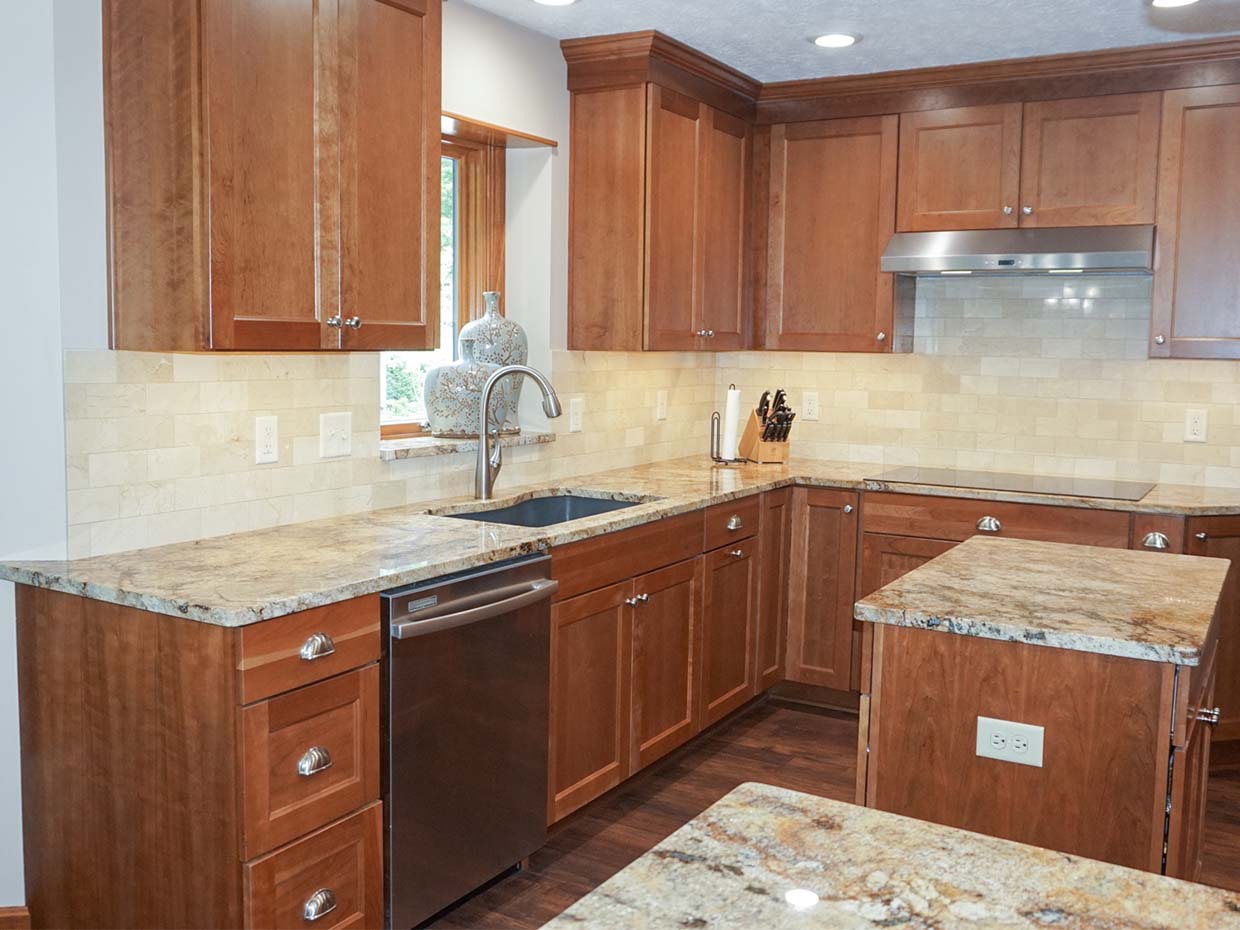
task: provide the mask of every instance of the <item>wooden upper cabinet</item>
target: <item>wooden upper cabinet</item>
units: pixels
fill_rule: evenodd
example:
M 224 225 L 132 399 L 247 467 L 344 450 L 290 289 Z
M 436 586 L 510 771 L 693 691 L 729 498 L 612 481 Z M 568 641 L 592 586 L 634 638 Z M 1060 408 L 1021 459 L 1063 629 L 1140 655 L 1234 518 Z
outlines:
M 900 119 L 898 230 L 907 231 L 983 229 L 1017 226 L 1020 188 L 1021 103 L 1010 103 L 904 113 Z
M 645 294 L 644 298 L 645 348 L 655 350 L 692 350 L 699 342 L 694 325 L 700 293 L 700 183 L 702 106 L 694 99 L 652 84 L 648 92 L 646 196 Z
M 879 271 L 879 259 L 894 229 L 896 192 L 897 116 L 883 116 L 778 125 L 771 130 L 770 180 L 766 314 L 766 348 L 808 351 L 889 351 L 894 343 L 893 276 Z
M 1202 358 L 1240 358 L 1240 221 L 1240 104 L 1240 84 L 1168 91 L 1164 96 L 1159 165 L 1157 231 L 1150 352 L 1153 357 Z
M 109 179 L 110 331 L 113 348 L 138 350 L 400 348 L 433 348 L 438 336 L 438 205 L 440 0 L 106 0 L 104 5 L 106 141 Z
M 748 206 L 752 160 L 752 130 L 744 121 L 707 106 L 703 123 L 701 254 L 702 258 L 701 296 L 695 329 L 710 332 L 706 347 L 719 352 L 746 348 L 749 282 L 746 243 L 749 214 Z
M 339 106 L 341 155 L 339 264 L 340 312 L 345 320 L 358 319 L 361 328 L 342 327 L 344 349 L 423 349 L 439 345 L 440 195 L 440 86 L 441 30 L 438 0 L 340 0 Z
M 1023 152 L 1021 164 L 1020 226 L 1035 227 L 1150 224 L 1154 222 L 1161 97 L 1157 92 L 1026 103 L 1023 114 Z

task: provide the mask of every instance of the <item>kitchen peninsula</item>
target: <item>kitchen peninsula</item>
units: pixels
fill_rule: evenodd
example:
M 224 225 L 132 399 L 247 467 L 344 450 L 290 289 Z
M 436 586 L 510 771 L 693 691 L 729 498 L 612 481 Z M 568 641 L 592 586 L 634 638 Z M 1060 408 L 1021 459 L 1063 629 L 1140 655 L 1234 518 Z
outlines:
M 1013 539 L 975 537 L 858 602 L 854 613 L 866 623 L 858 754 L 858 804 L 1190 880 L 1198 875 L 1209 751 L 1220 615 L 1217 608 L 1230 566 L 1222 560 Z

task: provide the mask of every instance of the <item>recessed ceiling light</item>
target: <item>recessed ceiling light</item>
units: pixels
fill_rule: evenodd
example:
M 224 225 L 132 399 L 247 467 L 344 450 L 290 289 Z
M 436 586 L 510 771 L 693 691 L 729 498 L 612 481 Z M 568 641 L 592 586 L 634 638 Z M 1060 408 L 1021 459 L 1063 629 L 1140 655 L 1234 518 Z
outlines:
M 577 1 L 575 0 L 536 0 L 534 1 L 542 5 L 553 6 L 567 6 Z
M 1152 0 L 1152 6 L 1160 8 L 1171 8 L 1187 6 L 1197 2 L 1197 0 Z
M 858 37 L 854 35 L 842 33 L 832 33 L 819 36 L 814 39 L 814 44 L 820 47 L 827 48 L 844 48 L 852 45 L 858 41 Z

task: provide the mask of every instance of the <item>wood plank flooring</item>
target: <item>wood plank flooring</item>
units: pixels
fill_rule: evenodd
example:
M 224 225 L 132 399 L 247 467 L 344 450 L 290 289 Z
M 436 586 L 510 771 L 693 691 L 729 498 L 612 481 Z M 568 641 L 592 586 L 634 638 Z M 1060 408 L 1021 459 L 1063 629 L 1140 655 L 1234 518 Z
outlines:
M 624 867 L 739 784 L 756 781 L 841 800 L 853 800 L 856 716 L 771 701 L 752 706 L 556 827 L 547 845 L 534 855 L 527 870 L 507 876 L 439 917 L 432 927 L 478 930 L 537 928 Z M 1204 881 L 1240 890 L 1240 744 L 1233 743 L 1215 753 L 1210 792 Z

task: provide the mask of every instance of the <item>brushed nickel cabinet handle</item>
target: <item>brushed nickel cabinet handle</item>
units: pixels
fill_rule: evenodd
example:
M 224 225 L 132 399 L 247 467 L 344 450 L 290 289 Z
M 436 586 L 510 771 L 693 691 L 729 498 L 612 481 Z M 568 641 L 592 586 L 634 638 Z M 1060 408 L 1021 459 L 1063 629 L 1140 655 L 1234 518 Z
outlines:
M 1009 216 L 1014 213 L 1014 208 L 1010 205 L 1003 205 L 1002 210 L 1003 214 Z
M 627 606 L 634 607 L 638 606 L 641 601 L 636 597 L 625 598 L 624 602 Z
M 1030 205 L 1026 205 L 1022 207 L 1022 213 L 1027 216 L 1032 215 L 1034 211 L 1034 207 Z
M 340 328 L 343 324 L 343 318 L 339 313 L 325 320 L 326 325 L 333 328 Z
M 315 746 L 307 750 L 299 760 L 297 768 L 299 777 L 309 777 L 319 773 L 331 767 L 333 763 L 329 751 L 323 747 Z
M 730 531 L 735 531 L 743 528 L 744 524 L 742 518 L 737 514 L 733 514 L 727 519 L 726 528 Z
M 644 594 L 637 595 L 636 599 L 638 602 L 643 604 L 648 602 L 651 596 L 647 593 L 642 593 Z
M 1156 345 L 1164 345 L 1166 340 L 1164 334 L 1158 334 L 1154 336 L 1154 341 Z
M 741 549 L 737 549 L 729 552 L 729 555 L 735 558 L 740 558 L 744 556 L 744 551 Z
M 1145 535 L 1142 541 L 1142 545 L 1147 548 L 1158 550 L 1165 550 L 1170 548 L 1170 542 L 1168 537 L 1164 534 L 1160 532 L 1150 532 Z
M 887 334 L 883 331 L 877 332 L 876 338 L 878 342 L 884 342 L 887 338 Z
M 336 650 L 331 636 L 323 632 L 316 632 L 309 637 L 300 648 L 300 658 L 304 661 L 313 661 L 334 654 Z
M 987 514 L 977 521 L 976 527 L 980 532 L 996 533 L 1002 531 L 1002 524 L 998 519 Z
M 356 330 L 361 329 L 362 323 L 361 318 L 357 316 L 353 316 L 343 321 L 343 326 Z
M 1194 534 L 1196 539 L 1204 541 L 1209 538 L 1207 532 L 1198 532 Z
M 848 514 L 852 513 L 854 508 L 851 504 L 846 504 L 843 508 L 843 513 Z
M 1195 714 L 1195 719 L 1212 726 L 1217 725 L 1221 719 L 1221 709 L 1217 706 L 1212 709 L 1198 708 Z
M 308 922 L 316 921 L 337 908 L 336 895 L 332 890 L 325 888 L 317 891 L 306 901 L 303 907 L 303 919 Z

